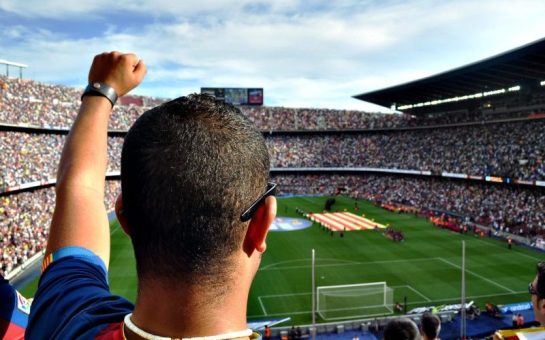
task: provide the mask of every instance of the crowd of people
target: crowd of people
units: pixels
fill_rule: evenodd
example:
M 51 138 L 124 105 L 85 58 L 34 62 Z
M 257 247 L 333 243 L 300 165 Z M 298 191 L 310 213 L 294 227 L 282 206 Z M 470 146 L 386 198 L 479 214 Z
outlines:
M 272 164 L 277 167 L 364 167 L 429 171 L 438 174 L 445 172 L 485 176 L 497 176 L 531 180 L 545 180 L 545 154 L 542 146 L 545 145 L 545 120 L 528 121 L 474 126 L 453 127 L 446 129 L 413 130 L 364 134 L 343 134 L 273 135 L 267 137 L 267 142 L 272 158 Z
M 529 180 L 545 180 L 545 119 L 477 125 L 459 126 L 442 129 L 399 130 L 364 133 L 304 134 L 265 134 L 271 158 L 271 166 L 278 168 L 307 167 L 365 167 L 430 171 L 435 174 L 446 172 L 507 177 Z M 370 175 L 356 176 L 320 175 L 316 176 L 275 176 L 282 192 L 292 194 L 332 193 L 339 187 L 347 187 L 347 193 L 356 193 L 360 197 L 378 202 L 395 203 L 411 207 L 430 208 L 461 214 L 478 223 L 516 234 L 533 236 L 545 233 L 545 201 L 542 191 L 435 179 L 407 178 Z M 81 89 L 39 83 L 34 81 L 0 77 L 0 123 L 27 124 L 42 127 L 69 127 L 76 115 Z M 2 261 L 0 265 L 0 273 L 6 273 L 44 247 L 54 199 L 54 190 L 49 188 L 1 197 L 1 211 L 4 215 L 1 225 Z M 299 109 L 276 107 L 242 107 L 243 111 L 264 131 L 364 129 L 396 128 L 418 125 L 421 121 L 406 115 L 388 115 L 345 110 Z M 0 150 L 3 155 L 0 159 L 0 193 L 18 185 L 54 179 L 66 135 L 57 133 L 35 133 L 0 131 Z M 165 100 L 147 97 L 141 97 L 116 106 L 110 124 L 110 130 L 125 130 L 149 106 L 158 105 Z M 123 138 L 111 136 L 108 143 L 109 171 L 119 171 Z M 471 120 L 471 115 L 455 115 L 450 118 L 441 117 L 429 121 L 435 124 L 458 123 L 461 116 Z M 109 193 L 117 192 L 117 181 L 108 181 Z M 112 207 L 114 194 L 107 203 Z
M 37 134 L 14 132 L 0 131 L 0 151 L 3 155 L 0 158 L 0 191 L 5 191 L 9 188 L 23 184 L 37 181 L 41 182 L 55 179 L 57 168 L 66 136 L 59 134 Z M 119 137 L 111 137 L 108 139 L 109 171 L 119 171 L 120 167 L 120 161 L 123 138 Z
M 31 257 L 45 248 L 55 203 L 55 191 L 54 186 L 29 192 L 24 192 L 14 195 L 0 197 L 0 213 L 2 217 L 0 221 L 0 275 L 4 276 L 23 263 Z M 105 192 L 105 204 L 108 211 L 114 211 L 115 200 L 120 191 L 120 182 L 115 180 L 106 181 Z
M 488 185 L 482 183 L 431 178 L 370 175 L 274 175 L 273 180 L 279 183 L 279 192 L 286 194 L 304 195 L 309 193 L 316 194 L 330 194 L 338 192 L 341 187 L 341 193 L 379 203 L 393 203 L 423 209 L 430 209 L 457 214 L 465 220 L 492 227 L 497 230 L 523 236 L 532 237 L 545 234 L 545 195 L 543 189 L 526 189 L 510 186 Z
M 535 113 L 543 113 L 545 109 L 545 100 L 543 95 L 537 94 L 533 98 L 528 100 L 525 107 L 519 101 L 519 97 L 515 95 L 496 98 L 497 105 L 470 112 L 466 110 L 449 111 L 448 108 L 438 109 L 444 113 L 422 118 L 406 115 L 388 114 L 350 110 L 341 110 L 310 108 L 296 108 L 253 106 L 241 107 L 242 112 L 249 116 L 262 131 L 333 130 L 378 129 L 412 128 L 411 127 L 486 121 L 509 118 L 526 117 Z M 58 85 L 51 85 L 33 81 L 0 76 L 0 123 L 19 124 L 28 124 L 33 126 L 67 128 L 71 126 L 78 108 L 82 89 Z M 116 105 L 110 124 L 110 130 L 127 130 L 131 123 L 147 109 L 163 103 L 165 99 L 150 97 L 138 97 L 133 100 L 120 101 L 122 105 Z
M 545 143 L 545 119 L 536 121 L 516 122 L 478 126 L 469 126 L 444 129 L 386 132 L 367 134 L 357 134 L 265 135 L 271 158 L 271 165 L 276 168 L 321 167 L 369 167 L 373 168 L 430 171 L 435 174 L 445 172 L 484 176 L 497 176 L 528 180 L 545 180 L 545 155 L 542 147 Z M 0 131 L 0 150 L 4 156 L 0 159 L 0 191 L 6 191 L 7 188 L 37 181 L 47 181 L 54 178 L 66 136 L 62 134 L 33 133 Z M 109 171 L 119 171 L 123 138 L 112 136 L 108 138 Z
M 30 80 L 9 78 L 0 75 L 0 123 L 32 126 L 48 128 L 61 128 L 68 129 L 74 120 L 78 110 L 82 89 L 57 85 L 50 85 Z M 144 112 L 148 105 L 154 106 L 165 101 L 164 99 L 158 99 L 151 97 L 146 97 L 139 101 L 140 105 L 119 105 L 114 108 L 109 126 L 109 130 L 127 130 L 134 120 Z

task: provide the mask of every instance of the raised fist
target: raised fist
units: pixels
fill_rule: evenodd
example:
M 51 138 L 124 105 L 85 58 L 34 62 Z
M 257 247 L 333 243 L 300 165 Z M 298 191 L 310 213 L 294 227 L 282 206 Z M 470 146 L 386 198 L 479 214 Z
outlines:
M 89 72 L 88 83 L 99 82 L 103 82 L 112 87 L 116 92 L 119 97 L 124 95 L 141 83 L 146 73 L 146 67 L 143 61 L 138 59 L 136 55 L 131 53 L 123 54 L 115 51 L 108 53 L 103 53 L 95 56 Z

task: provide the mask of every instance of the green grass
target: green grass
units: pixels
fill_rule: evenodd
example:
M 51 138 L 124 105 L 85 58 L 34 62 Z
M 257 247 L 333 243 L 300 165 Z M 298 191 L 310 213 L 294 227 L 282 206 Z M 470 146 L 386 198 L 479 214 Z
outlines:
M 409 308 L 460 302 L 460 289 L 461 241 L 466 240 L 466 287 L 468 299 L 473 300 L 482 307 L 487 301 L 495 304 L 528 301 L 527 284 L 533 279 L 535 264 L 545 256 L 538 252 L 519 247 L 509 251 L 504 241 L 459 234 L 437 228 L 424 219 L 413 215 L 392 213 L 366 202 L 359 201 L 360 212 L 382 224 L 389 224 L 405 233 L 406 242 L 396 243 L 373 231 L 346 232 L 342 239 L 336 232 L 334 237 L 317 226 L 298 231 L 268 233 L 267 249 L 251 290 L 248 307 L 248 319 L 259 319 L 291 317 L 294 323 L 310 323 L 311 317 L 311 250 L 316 250 L 316 284 L 320 286 L 386 281 L 389 286 L 394 288 L 394 300 L 402 302 L 405 295 L 408 300 Z M 135 266 L 131 244 L 116 222 L 112 227 L 112 252 L 110 266 L 110 283 L 112 293 L 124 296 L 134 302 L 136 294 Z M 296 217 L 295 207 L 319 213 L 323 208 L 326 197 L 279 198 L 278 215 Z M 353 199 L 338 196 L 334 209 L 353 211 Z M 32 296 L 35 289 L 35 283 L 22 292 L 27 296 Z
M 510 251 L 504 242 L 487 238 L 482 239 L 471 235 L 462 235 L 435 227 L 426 220 L 413 215 L 392 213 L 368 203 L 359 201 L 360 212 L 382 224 L 389 224 L 405 233 L 406 242 L 396 243 L 373 231 L 346 232 L 343 239 L 336 234 L 332 237 L 318 227 L 292 232 L 270 232 L 268 239 L 268 248 L 251 290 L 248 311 L 249 319 L 257 319 L 290 316 L 294 323 L 309 323 L 311 319 L 311 249 L 316 249 L 316 285 L 321 286 L 387 281 L 388 286 L 394 287 L 394 300 L 402 302 L 405 295 L 408 300 L 409 308 L 420 306 L 459 303 L 461 280 L 461 241 L 466 240 L 466 289 L 468 299 L 473 300 L 482 307 L 487 302 L 498 304 L 530 300 L 526 288 L 528 283 L 533 279 L 536 261 L 545 258 L 541 253 L 517 247 Z M 327 197 L 317 198 L 302 197 L 279 200 L 278 215 L 296 217 L 295 206 L 307 211 L 320 212 Z M 353 198 L 338 198 L 334 209 L 353 211 Z

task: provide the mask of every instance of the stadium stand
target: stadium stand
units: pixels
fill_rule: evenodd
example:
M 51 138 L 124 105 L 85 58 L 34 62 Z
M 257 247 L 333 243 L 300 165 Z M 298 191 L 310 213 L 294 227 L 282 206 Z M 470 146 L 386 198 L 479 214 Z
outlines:
M 392 204 L 425 209 L 430 211 L 447 212 L 457 216 L 458 223 L 473 222 L 492 227 L 498 231 L 504 231 L 527 237 L 533 237 L 545 234 L 545 191 L 539 188 L 532 189 L 510 186 L 493 186 L 481 183 L 470 183 L 466 181 L 419 177 L 407 177 L 376 175 L 291 175 L 283 174 L 274 176 L 273 180 L 279 184 L 279 193 L 304 195 L 310 192 L 317 194 L 329 194 L 341 191 L 343 194 L 385 205 Z
M 265 134 L 274 167 L 282 171 L 294 168 L 337 167 L 347 168 L 364 167 L 428 171 L 433 174 L 448 172 L 518 178 L 532 181 L 545 179 L 544 155 L 541 146 L 545 144 L 545 120 L 521 118 L 517 120 L 493 121 L 476 125 L 459 120 L 443 121 L 443 117 L 431 119 L 430 128 L 407 128 L 416 122 L 411 116 L 377 114 L 352 111 L 255 107 L 243 108 L 263 130 L 272 129 L 270 133 Z M 534 236 L 540 234 L 543 218 L 537 213 L 545 209 L 522 209 L 529 200 L 534 206 L 543 207 L 543 201 L 529 190 L 515 189 L 474 183 L 469 184 L 450 181 L 386 176 L 337 176 L 326 175 L 301 177 L 288 175 L 278 179 L 287 194 L 329 193 L 335 191 L 335 183 L 342 183 L 356 191 L 368 193 L 366 199 L 449 211 L 466 216 L 472 221 L 504 230 L 512 231 L 519 227 L 519 234 Z M 1 161 L 3 171 L 0 177 L 0 187 L 4 192 L 21 185 L 50 183 L 55 177 L 56 168 L 67 131 L 53 131 L 48 128 L 64 128 L 72 121 L 80 90 L 16 79 L 1 78 L 0 122 L 33 125 L 44 128 L 38 132 L 15 130 L 7 124 L 0 133 L 0 149 L 5 156 Z M 5 249 L 1 266 L 5 273 L 43 247 L 49 214 L 28 208 L 43 218 L 29 218 L 34 227 L 22 228 L 4 226 L 3 230 Z M 157 99 L 144 97 L 126 101 L 129 105 L 118 105 L 110 129 L 123 130 L 145 109 L 144 104 L 162 102 Z M 109 137 L 109 171 L 118 172 L 123 137 L 121 133 Z M 17 241 L 35 235 L 40 242 L 26 245 L 14 256 Z M 433 124 L 454 122 L 458 125 L 439 130 Z M 31 195 L 27 193 L 8 196 L 10 203 Z M 50 196 L 42 194 L 36 190 L 37 203 Z M 356 132 L 342 129 L 355 126 L 364 129 Z M 389 129 L 381 131 L 364 131 L 378 127 Z M 453 197 L 449 201 L 438 197 Z M 322 130 L 340 130 L 334 133 Z M 26 233 L 20 238 L 16 233 Z
M 470 110 L 441 111 L 426 117 L 408 114 L 386 114 L 347 110 L 339 110 L 304 108 L 262 107 L 241 107 L 241 110 L 251 118 L 262 131 L 306 131 L 400 129 L 425 126 L 447 125 L 518 118 L 527 118 L 539 113 L 545 112 L 545 94 L 537 94 L 522 103 L 520 97 L 513 94 L 507 94 L 494 99 L 494 105 L 487 101 L 486 107 L 480 107 Z M 49 128 L 68 128 L 73 120 L 79 104 L 79 98 L 82 90 L 58 85 L 49 85 L 29 80 L 24 80 L 0 76 L 0 122 L 8 124 L 25 125 Z M 164 99 L 149 97 L 130 97 L 120 101 L 122 105 L 116 106 L 110 126 L 110 130 L 127 130 L 130 125 L 145 109 L 163 103 Z
M 3 217 L 0 221 L 0 245 L 1 252 L 0 275 L 4 276 L 10 273 L 14 268 L 23 264 L 28 259 L 45 248 L 54 207 L 55 193 L 54 187 L 40 188 L 12 195 L 0 197 L 0 213 Z M 115 200 L 120 190 L 120 181 L 106 181 L 106 187 L 105 204 L 108 211 L 113 211 Z
M 444 129 L 422 130 L 412 130 L 366 134 L 321 134 L 291 135 L 279 134 L 265 135 L 271 155 L 273 167 L 280 168 L 334 167 L 365 167 L 427 171 L 437 174 L 444 172 L 485 176 L 507 177 L 529 181 L 545 181 L 545 165 L 542 147 L 545 143 L 545 120 L 535 120 L 449 128 L 446 134 Z M 56 169 L 65 137 L 61 134 L 46 134 L 0 131 L 0 150 L 5 157 L 0 160 L 0 164 L 4 170 L 0 175 L 0 188 L 11 187 L 37 181 L 46 181 L 55 177 Z M 123 137 L 110 136 L 109 141 L 109 171 L 119 171 L 120 155 Z
M 0 151 L 3 156 L 0 160 L 0 166 L 3 171 L 0 176 L 0 188 L 4 189 L 32 182 L 38 182 L 47 181 L 55 178 L 56 172 L 65 138 L 65 135 L 53 134 L 41 134 L 0 131 Z M 123 139 L 119 137 L 110 137 L 108 146 L 109 164 L 109 171 L 119 171 L 122 144 Z
M 495 176 L 516 178 L 526 180 L 545 180 L 545 165 L 542 147 L 545 143 L 545 120 L 500 123 L 485 125 L 475 125 L 452 127 L 446 129 L 392 131 L 369 134 L 289 135 L 271 135 L 266 137 L 275 167 L 367 167 L 429 171 L 436 173 L 446 172 L 485 176 Z
M 543 187 L 535 187 L 536 181 L 545 181 L 545 90 L 543 86 L 533 88 L 532 92 L 510 91 L 473 100 L 410 108 L 402 115 L 382 114 L 357 111 L 304 108 L 262 107 L 242 107 L 243 111 L 264 131 L 275 169 L 274 178 L 282 194 L 329 194 L 338 192 L 374 202 L 395 209 L 411 209 L 430 218 L 444 218 L 457 225 L 476 223 L 501 233 L 505 232 L 528 238 L 528 243 L 545 234 L 545 191 Z M 67 130 L 74 118 L 82 90 L 32 81 L 0 77 L 0 148 L 2 152 L 0 180 L 0 212 L 5 216 L 0 223 L 0 242 L 2 246 L 0 274 L 8 274 L 45 247 L 55 194 L 50 182 L 54 177 Z M 160 104 L 164 100 L 148 97 L 121 98 L 121 105 L 116 106 L 110 125 L 109 154 L 109 171 L 118 172 L 123 131 L 148 107 Z M 422 97 L 422 84 L 408 86 L 359 97 L 389 106 L 394 102 L 399 106 L 431 101 L 438 98 Z M 473 80 L 455 91 L 447 86 L 445 78 L 437 79 L 432 92 L 447 97 L 485 91 L 486 71 L 478 69 L 467 78 Z M 525 180 L 527 185 L 499 184 L 467 179 L 449 180 L 439 176 L 444 172 Z M 111 180 L 107 182 L 107 210 L 112 210 L 119 187 L 119 181 Z M 393 169 L 412 170 L 428 172 L 425 176 L 409 176 L 384 172 Z M 513 86 L 511 79 L 505 78 L 505 88 Z M 40 132 L 17 128 L 40 127 Z M 373 171 L 358 171 L 358 167 L 371 167 Z M 340 172 L 330 167 L 342 168 L 348 171 Z M 312 172 L 309 168 L 327 168 Z M 28 188 L 11 190 L 29 184 Z

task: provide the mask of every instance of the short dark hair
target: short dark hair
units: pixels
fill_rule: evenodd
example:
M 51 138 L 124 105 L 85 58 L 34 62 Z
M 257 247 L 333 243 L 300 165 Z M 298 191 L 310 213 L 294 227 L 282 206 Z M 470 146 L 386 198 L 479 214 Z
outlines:
M 388 322 L 384 332 L 384 340 L 414 340 L 421 339 L 418 329 L 415 323 L 411 320 L 407 318 L 398 318 Z
M 537 264 L 536 268 L 537 276 L 537 281 L 535 286 L 536 294 L 539 299 L 541 299 L 545 298 L 545 261 L 542 261 Z
M 429 339 L 433 339 L 437 338 L 439 333 L 440 329 L 441 322 L 438 316 L 427 312 L 422 315 L 421 320 L 421 328 L 424 335 Z
M 141 280 L 152 277 L 176 281 L 196 279 L 223 281 L 230 268 L 230 255 L 241 246 L 248 224 L 240 221 L 241 214 L 266 189 L 270 165 L 269 156 L 263 136 L 249 119 L 233 106 L 219 101 L 209 95 L 191 95 L 178 98 L 145 112 L 130 129 L 125 138 L 122 152 L 121 171 L 123 213 L 127 220 L 136 258 L 138 275 Z

